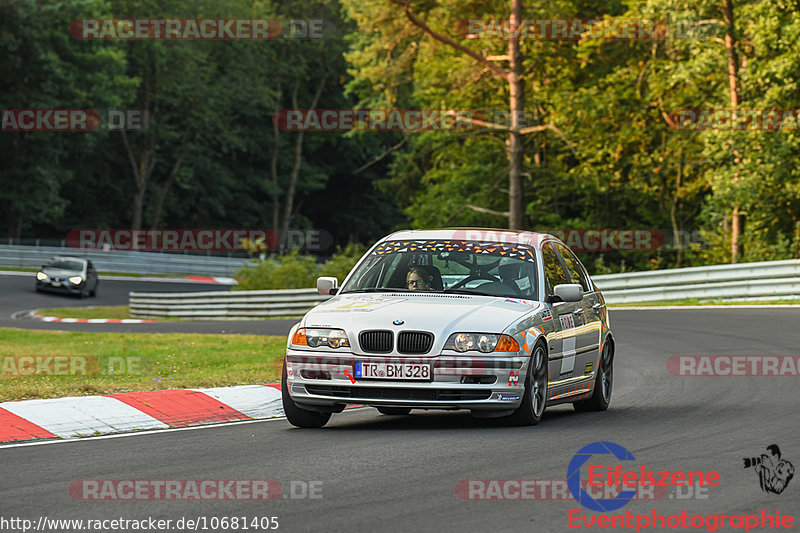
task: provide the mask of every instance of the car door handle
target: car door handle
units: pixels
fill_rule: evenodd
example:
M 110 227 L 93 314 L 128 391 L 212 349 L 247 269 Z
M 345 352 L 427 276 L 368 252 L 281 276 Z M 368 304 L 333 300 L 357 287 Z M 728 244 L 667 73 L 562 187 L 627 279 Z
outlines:
M 595 309 L 599 309 L 603 307 L 603 304 L 599 303 L 601 302 L 597 302 L 593 304 L 592 308 Z
M 583 313 L 583 309 L 581 308 L 579 308 L 575 310 L 574 309 L 573 314 L 578 315 L 582 314 Z

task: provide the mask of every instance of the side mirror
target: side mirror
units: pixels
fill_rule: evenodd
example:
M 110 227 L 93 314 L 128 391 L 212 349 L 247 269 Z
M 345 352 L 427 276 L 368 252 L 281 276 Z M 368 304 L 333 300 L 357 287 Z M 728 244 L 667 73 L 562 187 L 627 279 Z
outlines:
M 554 286 L 554 297 L 560 298 L 560 301 L 569 302 L 576 302 L 581 301 L 583 294 L 583 287 L 579 284 L 562 284 Z
M 316 284 L 319 295 L 320 294 L 326 295 L 324 294 L 333 295 L 337 293 L 338 287 L 338 279 L 335 277 L 318 277 Z

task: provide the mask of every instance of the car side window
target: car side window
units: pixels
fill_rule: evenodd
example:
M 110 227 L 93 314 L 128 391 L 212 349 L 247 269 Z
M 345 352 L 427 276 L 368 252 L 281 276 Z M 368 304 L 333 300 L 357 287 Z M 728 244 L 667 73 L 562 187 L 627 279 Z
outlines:
M 585 292 L 590 290 L 589 283 L 572 252 L 563 245 L 556 243 L 555 246 L 560 253 L 566 267 L 572 283 L 580 284 Z
M 547 295 L 554 295 L 553 290 L 556 285 L 569 283 L 568 278 L 556 253 L 549 243 L 544 245 L 543 250 L 543 263 L 547 288 Z

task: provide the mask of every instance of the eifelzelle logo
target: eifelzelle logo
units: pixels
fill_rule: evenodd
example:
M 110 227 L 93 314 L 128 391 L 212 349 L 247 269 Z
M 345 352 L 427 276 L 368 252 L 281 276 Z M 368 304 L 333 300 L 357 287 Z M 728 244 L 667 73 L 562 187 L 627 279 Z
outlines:
M 568 486 L 573 497 L 581 505 L 593 511 L 602 512 L 614 511 L 626 505 L 636 494 L 635 488 L 639 486 L 672 487 L 681 487 L 690 485 L 709 486 L 718 486 L 720 482 L 720 473 L 715 471 L 704 472 L 700 471 L 655 471 L 647 469 L 642 463 L 638 469 L 625 470 L 623 464 L 618 464 L 613 467 L 589 462 L 593 457 L 607 455 L 615 457 L 618 461 L 627 462 L 636 460 L 632 453 L 620 445 L 612 442 L 603 441 L 589 444 L 580 449 L 570 461 L 567 472 Z M 623 489 L 614 498 L 594 499 L 581 485 L 581 471 L 585 464 L 589 475 L 585 485 L 592 486 L 615 486 Z

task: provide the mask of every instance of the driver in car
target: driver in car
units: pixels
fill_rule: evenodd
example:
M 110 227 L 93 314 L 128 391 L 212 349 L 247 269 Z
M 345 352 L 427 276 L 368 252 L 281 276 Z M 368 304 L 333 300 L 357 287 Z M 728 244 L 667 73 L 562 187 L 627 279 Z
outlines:
M 409 271 L 407 275 L 407 287 L 411 290 L 431 290 L 433 278 L 433 275 L 426 271 L 425 267 L 417 266 L 413 266 Z

